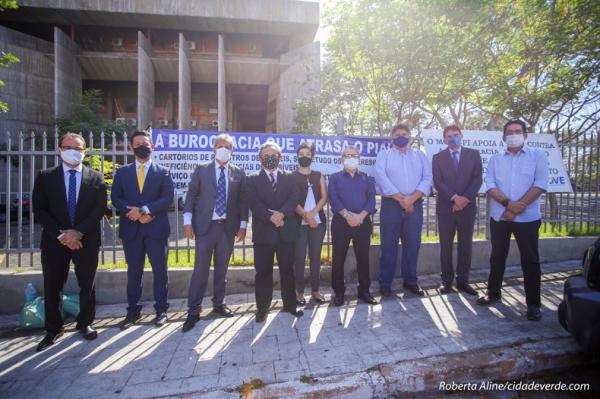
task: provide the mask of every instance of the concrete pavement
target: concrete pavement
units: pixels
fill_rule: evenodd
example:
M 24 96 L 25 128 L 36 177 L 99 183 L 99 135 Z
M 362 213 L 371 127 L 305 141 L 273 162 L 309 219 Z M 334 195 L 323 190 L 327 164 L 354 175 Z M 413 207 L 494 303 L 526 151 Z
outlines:
M 207 310 L 194 329 L 184 334 L 180 331 L 185 315 L 185 300 L 171 301 L 170 322 L 160 329 L 149 323 L 152 316 L 148 315 L 141 324 L 124 331 L 114 328 L 124 313 L 124 305 L 105 305 L 98 308 L 99 339 L 90 342 L 83 340 L 69 323 L 65 336 L 43 353 L 34 352 L 41 335 L 25 335 L 10 329 L 13 318 L 4 316 L 0 352 L 0 397 L 13 398 L 142 398 L 175 396 L 198 397 L 316 397 L 384 397 L 406 391 L 430 392 L 444 379 L 471 381 L 485 379 L 520 378 L 542 371 L 590 363 L 556 320 L 556 307 L 561 300 L 564 279 L 575 272 L 579 261 L 544 265 L 542 290 L 543 320 L 538 323 L 527 321 L 524 316 L 526 310 L 520 268 L 507 269 L 502 303 L 488 308 L 477 306 L 473 297 L 462 294 L 441 295 L 431 287 L 423 299 L 398 291 L 395 296 L 375 306 L 358 303 L 352 295 L 346 305 L 336 308 L 328 304 L 306 308 L 304 317 L 297 319 L 280 311 L 280 301 L 276 303 L 264 324 L 254 323 L 253 294 L 229 296 L 227 301 L 237 315 L 230 319 L 216 318 L 208 313 L 210 301 L 205 302 Z M 420 280 L 424 288 L 438 285 L 438 276 L 428 276 Z M 485 281 L 485 271 L 476 271 L 472 281 Z M 150 304 L 143 309 L 151 314 Z M 486 285 L 478 282 L 477 287 L 483 289 Z

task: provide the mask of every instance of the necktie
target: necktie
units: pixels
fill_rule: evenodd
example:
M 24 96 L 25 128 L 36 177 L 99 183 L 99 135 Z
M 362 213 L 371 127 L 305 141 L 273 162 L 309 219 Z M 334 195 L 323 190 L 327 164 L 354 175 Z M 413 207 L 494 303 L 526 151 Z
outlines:
M 75 225 L 76 205 L 77 201 L 76 200 L 76 170 L 69 170 L 69 174 L 70 174 L 69 178 L 68 197 L 68 209 L 69 219 L 72 227 Z
M 458 151 L 454 151 L 452 152 L 453 158 L 453 163 L 456 170 L 458 170 L 459 164 L 459 160 L 458 155 L 459 155 Z
M 138 172 L 138 184 L 140 192 L 140 194 L 143 190 L 144 182 L 144 165 L 142 164 L 140 164 Z
M 217 183 L 217 190 L 215 211 L 218 216 L 222 216 L 226 210 L 226 183 L 225 179 L 224 166 L 220 166 L 220 174 Z
M 274 172 L 270 172 L 269 175 L 270 180 L 273 191 L 276 192 L 276 181 L 274 176 Z

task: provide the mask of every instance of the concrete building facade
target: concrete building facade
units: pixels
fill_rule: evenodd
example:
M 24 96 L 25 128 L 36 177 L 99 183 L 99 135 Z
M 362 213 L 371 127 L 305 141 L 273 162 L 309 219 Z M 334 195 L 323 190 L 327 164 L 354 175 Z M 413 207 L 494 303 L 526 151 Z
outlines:
M 104 96 L 103 117 L 125 120 L 132 126 L 194 130 L 218 130 L 285 133 L 294 131 L 296 101 L 317 95 L 319 88 L 320 46 L 313 41 L 319 24 L 319 3 L 293 0 L 182 0 L 176 1 L 144 0 L 71 1 L 67 0 L 19 0 L 19 9 L 0 12 L 0 34 L 2 50 L 10 51 L 21 58 L 21 63 L 0 71 L 0 78 L 7 82 L 0 95 L 12 108 L 11 113 L 0 116 L 0 130 L 52 129 L 53 117 L 66 114 L 83 89 L 100 89 Z

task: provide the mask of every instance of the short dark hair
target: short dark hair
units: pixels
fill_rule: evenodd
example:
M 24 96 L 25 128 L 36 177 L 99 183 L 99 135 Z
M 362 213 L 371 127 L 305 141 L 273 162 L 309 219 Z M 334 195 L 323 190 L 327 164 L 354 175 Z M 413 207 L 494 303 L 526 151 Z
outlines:
M 443 138 L 445 138 L 447 133 L 450 131 L 457 131 L 461 134 L 463 133 L 458 125 L 447 125 L 443 130 Z
M 506 132 L 509 125 L 514 124 L 518 124 L 523 128 L 523 132 L 526 133 L 527 133 L 527 125 L 523 121 L 516 119 L 514 120 L 510 120 L 504 125 L 503 130 L 503 135 L 506 135 Z
M 129 143 L 132 144 L 135 137 L 139 136 L 143 136 L 149 138 L 151 142 L 152 141 L 150 133 L 147 131 L 144 130 L 140 131 L 136 131 L 132 133 L 129 137 Z
M 302 149 L 307 149 L 311 152 L 311 156 L 313 156 L 314 158 L 315 152 L 315 147 L 314 143 L 302 142 L 297 148 L 296 152 L 297 156 Z
M 410 129 L 408 125 L 402 123 L 396 124 L 398 125 L 393 126 L 390 132 L 390 135 L 394 134 L 397 130 L 403 130 L 409 133 L 410 133 Z

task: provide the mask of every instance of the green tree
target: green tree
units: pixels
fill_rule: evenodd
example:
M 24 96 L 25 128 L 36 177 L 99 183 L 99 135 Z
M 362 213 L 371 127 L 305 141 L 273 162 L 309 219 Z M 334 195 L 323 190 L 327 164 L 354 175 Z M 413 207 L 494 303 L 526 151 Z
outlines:
M 2 51 L 0 57 L 0 68 L 5 68 L 14 63 L 19 62 L 19 58 L 12 54 Z M 0 12 L 9 9 L 14 9 L 18 8 L 16 0 L 0 0 Z M 9 108 L 7 102 L 0 101 L 0 112 L 7 112 Z M 0 87 L 5 86 L 5 82 L 2 80 L 0 80 Z
M 57 117 L 55 123 L 60 132 L 76 132 L 84 134 L 91 132 L 95 134 L 103 132 L 109 135 L 113 132 L 120 133 L 127 131 L 127 125 L 122 122 L 116 122 L 102 117 L 100 114 L 103 99 L 101 90 L 93 89 L 83 91 L 79 100 L 71 104 L 69 114 Z

